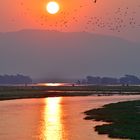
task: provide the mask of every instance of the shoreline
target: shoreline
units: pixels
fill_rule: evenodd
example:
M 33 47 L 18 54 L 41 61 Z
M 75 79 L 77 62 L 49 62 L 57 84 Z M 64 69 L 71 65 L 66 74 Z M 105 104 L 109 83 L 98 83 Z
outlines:
M 54 97 L 70 97 L 74 96 L 72 97 L 77 96 L 89 96 L 93 94 L 90 93 L 85 93 L 81 94 L 77 93 L 79 94 L 73 93 L 71 94 L 63 92 L 64 93 L 59 93 L 55 92 L 57 93 L 53 92 L 55 93 L 50 92 L 46 92 L 48 93 L 44 92 L 39 93 L 41 92 L 36 92 L 32 93 L 34 92 L 27 94 L 29 93 L 22 93 L 22 95 L 16 95 L 15 94 L 3 96 L 0 95 L 0 101 L 8 100 L 23 99 L 37 98 L 41 98 Z M 18 93 L 20 94 L 20 92 Z
M 100 92 L 86 91 L 82 92 L 82 91 L 77 92 L 77 91 L 68 92 L 66 91 L 67 92 L 61 91 L 55 91 L 51 92 L 43 91 L 42 92 L 38 91 L 20 91 L 16 92 L 5 92 L 1 93 L 0 91 L 0 101 L 9 100 L 24 99 L 37 98 L 41 98 L 56 97 L 69 97 L 84 96 L 113 96 L 118 95 L 125 96 L 136 95 L 140 95 L 140 93 L 124 93 L 126 92 L 122 93 L 114 92 L 106 93 Z
M 104 96 L 123 95 L 140 95 L 140 87 L 138 86 L 132 86 L 128 88 L 120 86 L 82 86 L 55 86 L 57 87 L 51 86 L 0 86 L 0 101 L 7 100 L 19 99 L 36 98 L 56 97 L 60 97 L 60 96 L 64 97 L 71 96 L 88 96 L 92 95 L 99 96 Z
M 93 120 L 99 122 L 103 122 L 103 124 L 101 125 L 96 125 L 94 128 L 97 133 L 98 131 L 98 134 L 106 134 L 111 138 L 131 139 L 138 140 L 140 139 L 140 128 L 139 124 L 140 120 L 140 100 L 136 100 L 132 101 L 125 101 L 116 103 L 112 103 L 104 105 L 100 108 L 94 109 L 89 110 L 84 112 L 86 116 L 84 119 L 87 120 Z

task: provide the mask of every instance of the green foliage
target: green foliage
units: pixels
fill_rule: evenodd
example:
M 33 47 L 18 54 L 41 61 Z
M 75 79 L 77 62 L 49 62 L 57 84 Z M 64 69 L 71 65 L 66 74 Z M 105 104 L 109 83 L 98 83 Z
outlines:
M 135 140 L 140 140 L 140 101 L 130 101 L 128 102 L 123 102 L 112 104 L 107 105 L 103 106 L 103 108 L 91 110 L 84 112 L 89 116 L 85 118 L 88 119 L 93 119 L 99 121 L 111 122 L 109 123 L 111 124 L 105 124 L 101 126 L 97 126 L 96 125 L 95 130 L 99 132 L 99 134 L 107 134 L 110 136 L 108 137 L 117 138 L 127 138 Z

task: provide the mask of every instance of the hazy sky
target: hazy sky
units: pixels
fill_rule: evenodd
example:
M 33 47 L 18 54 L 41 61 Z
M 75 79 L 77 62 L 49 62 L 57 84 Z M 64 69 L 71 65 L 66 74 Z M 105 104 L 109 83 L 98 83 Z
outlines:
M 97 0 L 97 4 L 92 1 L 94 0 L 56 0 L 60 5 L 60 12 L 54 15 L 51 15 L 46 12 L 45 7 L 49 0 L 0 0 L 0 32 L 12 32 L 14 33 L 0 34 L 0 74 L 12 74 L 21 73 L 29 75 L 33 77 L 57 77 L 61 78 L 66 77 L 83 77 L 88 75 L 115 75 L 115 76 L 123 74 L 135 74 L 139 75 L 140 70 L 140 66 L 139 62 L 140 58 L 140 14 L 140 0 Z M 22 29 L 43 29 L 41 30 L 26 30 L 18 32 L 14 32 Z M 57 32 L 41 31 L 44 30 L 52 30 L 63 31 L 61 32 Z M 114 37 L 118 36 L 122 39 L 114 38 Z M 139 43 L 129 42 L 131 41 L 136 41 Z M 72 32 L 80 32 L 82 33 L 69 33 Z M 107 35 L 111 36 L 103 36 L 100 34 Z M 129 40 L 130 41 L 123 40 L 122 38 Z M 95 34 L 84 33 L 89 32 Z M 67 33 L 61 33 L 63 32 L 69 32 Z
M 92 75 L 109 76 L 121 76 L 125 74 L 135 74 L 139 76 L 140 68 L 140 49 L 139 45 L 131 42 L 110 36 L 103 36 L 95 34 L 84 33 L 67 33 L 46 31 L 34 30 L 22 30 L 24 31 L 3 34 L 2 36 L 0 33 L 0 74 L 14 74 L 19 73 L 32 76 L 34 78 L 38 78 L 42 77 L 47 78 L 82 78 L 88 75 Z
M 140 9 L 140 0 L 97 0 L 97 4 L 93 3 L 93 0 L 55 0 L 60 3 L 61 9 L 59 13 L 55 15 L 49 15 L 45 10 L 45 6 L 48 0 L 0 0 L 0 31 L 3 32 L 12 31 L 30 28 L 47 29 L 51 30 L 68 31 L 87 31 L 97 33 L 106 34 L 110 34 L 133 40 L 139 41 L 140 31 L 140 15 L 139 17 Z

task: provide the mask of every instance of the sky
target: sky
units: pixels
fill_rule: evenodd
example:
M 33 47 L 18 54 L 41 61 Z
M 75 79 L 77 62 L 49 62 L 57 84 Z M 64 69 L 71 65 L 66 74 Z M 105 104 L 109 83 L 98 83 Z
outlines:
M 97 0 L 97 3 L 94 3 L 93 0 L 56 0 L 60 5 L 60 12 L 55 15 L 51 15 L 46 12 L 45 7 L 48 0 L 0 0 L 0 32 L 4 32 L 15 31 L 25 29 L 39 29 L 56 30 L 66 32 L 84 31 L 89 32 L 103 34 L 107 34 L 124 38 L 130 40 L 139 42 L 140 30 L 140 15 L 139 17 L 140 9 L 140 0 Z
M 93 0 L 56 0 L 60 6 L 60 11 L 54 15 L 49 14 L 46 10 L 46 4 L 51 0 L 0 0 L 0 65 L 1 67 L 0 74 L 14 74 L 18 73 L 28 75 L 37 78 L 43 77 L 56 78 L 82 78 L 88 75 L 117 76 L 121 76 L 124 74 L 134 74 L 139 75 L 140 67 L 139 63 L 140 57 L 140 15 L 139 17 L 140 9 L 140 0 L 97 0 L 96 4 Z M 58 31 L 60 32 L 53 32 Z

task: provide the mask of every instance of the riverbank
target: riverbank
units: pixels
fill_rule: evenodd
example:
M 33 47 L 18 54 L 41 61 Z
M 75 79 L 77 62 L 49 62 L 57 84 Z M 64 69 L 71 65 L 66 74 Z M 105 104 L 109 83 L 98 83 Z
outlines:
M 1 92 L 0 93 L 0 100 L 6 100 L 19 99 L 34 98 L 39 98 L 54 97 L 60 97 L 75 96 L 88 96 L 93 94 L 92 92 L 86 93 L 88 92 L 70 92 L 64 91 L 66 92 L 54 91 L 40 91 L 34 90 L 30 91 L 32 90 L 21 91 L 23 90 L 19 90 L 17 91 Z
M 100 126 L 96 126 L 95 129 L 99 134 L 107 134 L 112 138 L 118 138 L 127 139 L 140 140 L 140 100 L 136 101 L 131 101 L 115 103 L 104 105 L 102 108 L 90 110 L 85 112 L 85 114 L 88 116 L 84 119 L 89 120 L 93 120 L 98 121 L 109 122 L 106 124 L 104 124 Z
M 69 96 L 86 96 L 93 95 L 102 96 L 121 95 L 140 95 L 140 86 L 128 86 L 130 87 L 122 86 L 0 86 L 0 100 L 20 99 L 23 98 L 39 98 L 50 97 Z

